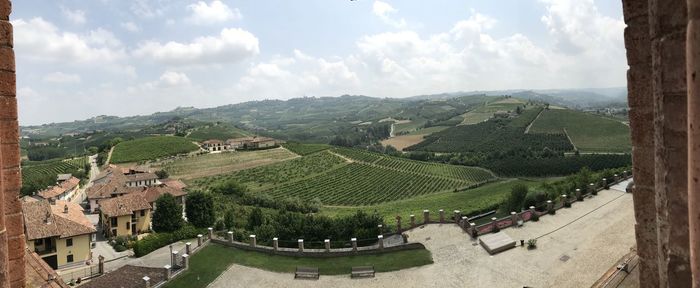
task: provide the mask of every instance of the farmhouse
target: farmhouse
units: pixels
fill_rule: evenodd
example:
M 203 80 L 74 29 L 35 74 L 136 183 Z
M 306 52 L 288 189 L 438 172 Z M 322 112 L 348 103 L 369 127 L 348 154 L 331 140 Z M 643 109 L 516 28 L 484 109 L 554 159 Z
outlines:
M 160 186 L 169 188 L 174 196 L 186 193 L 182 190 L 187 186 L 179 180 L 168 179 L 164 179 L 165 183 L 162 183 L 154 173 L 147 172 L 147 168 L 123 168 L 115 165 L 111 165 L 101 173 L 94 181 L 94 186 L 87 188 L 87 198 L 90 206 L 90 210 L 93 214 L 99 209 L 101 201 L 112 198 L 136 192 L 143 192 L 149 187 L 153 187 Z M 184 196 L 182 200 L 184 204 Z
M 203 142 L 202 143 L 202 148 L 210 152 L 222 151 L 227 150 L 227 148 L 223 141 L 216 139 L 211 139 Z
M 260 149 L 274 147 L 279 145 L 280 141 L 272 138 L 264 137 L 254 136 L 252 137 L 248 137 L 229 139 L 226 141 L 226 145 L 231 149 L 237 149 L 235 150 L 246 149 Z
M 29 197 L 25 197 L 22 204 L 25 232 L 28 249 L 37 253 L 52 269 L 57 269 L 81 264 L 91 259 L 91 245 L 92 235 L 97 231 L 88 218 L 83 214 L 82 209 L 79 205 L 68 201 L 53 201 L 39 200 Z
M 101 201 L 100 206 L 100 222 L 102 226 L 105 237 L 133 236 L 150 231 L 151 213 L 151 207 L 143 193 L 131 193 L 125 195 L 112 198 Z
M 159 184 L 158 181 L 158 176 L 153 173 L 135 173 L 126 175 L 126 185 L 129 187 L 138 187 L 151 186 Z
M 65 200 L 70 201 L 74 195 L 75 191 L 79 190 L 79 184 L 80 180 L 72 175 L 67 179 L 61 180 L 67 177 L 64 175 L 69 175 L 71 174 L 64 174 L 58 176 L 58 184 L 43 190 L 37 192 L 37 195 L 45 199 L 52 199 Z

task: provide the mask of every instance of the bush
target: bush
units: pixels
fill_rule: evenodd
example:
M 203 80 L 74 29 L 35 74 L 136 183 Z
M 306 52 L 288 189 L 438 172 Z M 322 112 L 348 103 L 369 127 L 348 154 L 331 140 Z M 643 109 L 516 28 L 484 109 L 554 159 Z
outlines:
M 536 249 L 537 247 L 537 239 L 529 239 L 527 242 L 527 247 L 529 250 Z
M 123 245 L 115 244 L 113 247 L 116 252 L 122 252 L 128 249 L 124 246 Z
M 188 225 L 171 233 L 153 233 L 148 235 L 142 239 L 134 242 L 133 245 L 134 255 L 137 257 L 141 257 L 148 254 L 153 251 L 170 244 L 180 240 L 195 238 L 199 234 L 204 234 L 204 229 L 198 229 L 190 225 Z
M 549 209 L 548 212 L 550 215 L 555 215 L 556 213 L 556 209 L 552 207 L 552 208 Z
M 535 213 L 533 213 L 530 218 L 531 221 L 535 222 L 539 221 L 539 216 L 540 218 L 539 214 Z
M 196 227 L 203 228 L 209 227 L 215 222 L 214 205 L 213 197 L 209 194 L 206 194 L 202 192 L 191 192 L 187 197 L 186 213 L 188 221 Z
M 217 220 L 214 226 L 214 230 L 217 231 L 222 231 L 226 229 L 226 227 L 223 220 L 219 219 L 220 220 Z
M 163 194 L 155 201 L 156 209 L 153 215 L 152 223 L 153 229 L 157 232 L 172 232 L 178 230 L 183 226 L 182 211 L 182 207 L 172 195 L 168 194 Z

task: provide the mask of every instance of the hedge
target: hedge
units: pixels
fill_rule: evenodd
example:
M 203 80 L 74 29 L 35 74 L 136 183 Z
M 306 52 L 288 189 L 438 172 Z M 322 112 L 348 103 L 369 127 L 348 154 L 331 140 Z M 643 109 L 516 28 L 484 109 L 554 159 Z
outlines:
M 182 240 L 195 238 L 199 234 L 205 234 L 206 229 L 198 229 L 193 226 L 188 224 L 180 229 L 170 233 L 153 233 L 146 236 L 142 239 L 134 242 L 133 247 L 134 255 L 137 257 L 145 256 L 153 251 L 170 244 Z

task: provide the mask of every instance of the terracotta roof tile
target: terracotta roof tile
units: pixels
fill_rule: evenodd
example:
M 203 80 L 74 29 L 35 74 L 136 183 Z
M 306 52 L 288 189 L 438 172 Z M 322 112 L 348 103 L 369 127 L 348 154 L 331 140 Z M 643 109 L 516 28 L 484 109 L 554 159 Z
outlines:
M 163 185 L 159 185 L 157 186 L 147 187 L 143 192 L 145 199 L 150 203 L 155 202 L 161 195 L 168 194 L 172 195 L 174 197 L 178 197 L 186 195 L 187 193 L 181 189 L 179 189 Z
M 169 179 L 164 179 L 160 180 L 161 183 L 169 187 L 180 189 L 183 189 L 187 187 L 187 186 L 185 183 L 178 179 L 173 179 L 167 178 Z
M 37 194 L 42 197 L 46 199 L 56 197 L 66 192 L 75 188 L 79 185 L 79 179 L 75 177 L 72 177 L 67 180 L 62 182 L 59 184 L 38 192 Z
M 135 173 L 137 174 L 132 174 L 126 175 L 126 178 L 128 182 L 139 181 L 151 180 L 155 180 L 159 177 L 153 173 Z
M 83 213 L 82 209 L 79 205 L 65 201 L 57 201 L 55 205 L 49 204 L 49 201 L 42 201 L 23 202 L 22 206 L 26 236 L 27 240 L 32 240 L 58 236 L 62 238 L 93 233 L 97 231 L 92 224 Z M 66 207 L 68 208 L 67 214 L 64 212 Z
M 68 287 L 61 278 L 45 261 L 41 259 L 39 255 L 27 249 L 25 251 L 25 259 L 26 287 L 56 288 L 68 288 Z
M 152 208 L 149 203 L 144 196 L 143 193 L 131 193 L 125 195 L 112 198 L 104 200 L 100 202 L 100 211 L 110 217 L 113 217 L 133 214 L 134 211 L 138 211 Z
M 96 278 L 80 286 L 82 288 L 95 288 L 118 287 L 145 287 L 143 277 L 147 276 L 151 279 L 150 282 L 151 287 L 152 287 L 165 280 L 166 269 L 162 268 L 145 267 L 129 265 L 126 265 L 118 269 Z

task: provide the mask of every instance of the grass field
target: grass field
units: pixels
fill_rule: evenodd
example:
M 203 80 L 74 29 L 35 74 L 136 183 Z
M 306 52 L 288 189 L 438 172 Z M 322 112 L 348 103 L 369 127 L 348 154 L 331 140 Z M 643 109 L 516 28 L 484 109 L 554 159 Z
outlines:
M 427 250 L 411 250 L 394 252 L 377 255 L 364 255 L 328 258 L 307 258 L 272 255 L 259 252 L 247 251 L 215 244 L 210 244 L 201 251 L 193 255 L 190 261 L 191 268 L 173 281 L 164 286 L 170 288 L 198 288 L 205 287 L 212 282 L 232 264 L 237 264 L 276 272 L 293 273 L 297 266 L 304 266 L 319 267 L 320 275 L 336 275 L 349 274 L 353 266 L 361 266 L 374 265 L 376 272 L 386 272 L 426 265 L 433 263 L 431 253 Z M 294 281 L 291 273 L 289 281 Z
M 331 146 L 326 144 L 305 144 L 293 142 L 289 142 L 281 145 L 292 152 L 302 156 L 311 154 L 331 148 Z
M 631 151 L 631 144 L 629 127 L 618 121 L 608 118 L 602 117 L 592 114 L 570 110 L 549 110 L 544 112 L 533 124 L 529 132 L 531 133 L 563 133 L 564 128 L 576 147 L 582 152 L 627 152 Z
M 154 160 L 163 157 L 175 155 L 190 152 L 200 148 L 189 139 L 180 137 L 168 136 L 157 136 L 155 137 L 149 137 L 123 142 L 115 146 L 110 162 L 115 163 L 121 163 L 136 162 L 146 160 Z
M 191 179 L 223 174 L 256 167 L 294 158 L 296 155 L 285 149 L 269 149 L 265 150 L 232 152 L 209 154 L 199 155 L 162 163 L 157 166 L 169 173 L 171 177 L 179 179 Z
M 514 98 L 507 98 L 488 103 L 486 103 L 482 106 L 476 108 L 462 115 L 464 119 L 460 125 L 470 125 L 480 123 L 492 118 L 494 113 L 498 111 L 510 111 L 515 110 L 517 106 L 521 106 L 526 103 L 520 99 Z
M 422 215 L 422 211 L 426 209 L 430 210 L 432 215 L 437 215 L 439 209 L 444 209 L 447 217 L 451 216 L 452 211 L 459 210 L 466 215 L 471 214 L 497 207 L 510 192 L 511 187 L 517 184 L 524 184 L 528 186 L 533 187 L 540 185 L 542 181 L 538 180 L 531 180 L 509 179 L 502 181 L 486 184 L 477 188 L 467 190 L 458 192 L 447 192 L 437 193 L 376 205 L 357 207 L 322 207 L 321 214 L 332 216 L 344 216 L 353 214 L 358 210 L 363 210 L 367 212 L 373 212 L 375 211 L 384 217 L 386 223 L 394 225 L 396 215 L 401 215 L 403 219 L 409 219 L 410 214 Z
M 211 139 L 218 139 L 224 141 L 231 138 L 238 138 L 248 136 L 252 134 L 244 130 L 231 126 L 227 124 L 212 124 L 204 127 L 200 127 L 190 133 L 187 137 L 196 141 L 203 141 Z
M 395 148 L 400 151 L 401 151 L 405 148 L 412 146 L 419 143 L 423 141 L 425 135 L 402 135 L 394 137 L 381 141 L 381 144 L 385 146 L 391 146 Z

